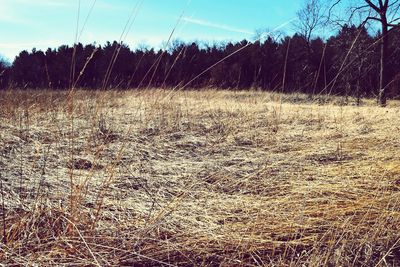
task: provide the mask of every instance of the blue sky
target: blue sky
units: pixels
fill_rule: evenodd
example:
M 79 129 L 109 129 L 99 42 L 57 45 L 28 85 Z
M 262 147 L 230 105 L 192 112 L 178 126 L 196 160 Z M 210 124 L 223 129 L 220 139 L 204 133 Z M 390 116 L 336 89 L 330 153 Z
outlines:
M 119 40 L 125 25 L 132 13 L 137 15 L 130 30 L 123 40 L 132 47 L 136 47 L 140 44 L 159 47 L 167 40 L 183 12 L 183 16 L 172 38 L 186 41 L 201 40 L 209 42 L 216 42 L 224 40 L 254 39 L 255 31 L 262 29 L 273 29 L 294 18 L 296 12 L 300 7 L 303 0 L 282 0 L 278 1 L 270 0 L 81 0 L 80 19 L 80 30 L 94 2 L 95 3 L 79 40 L 83 43 L 92 43 L 103 44 L 107 41 Z M 48 47 L 57 47 L 63 44 L 74 44 L 79 0 L 0 0 L 0 54 L 11 61 L 22 49 L 30 50 L 34 47 L 44 50 Z M 290 33 L 293 26 L 289 24 L 279 29 Z

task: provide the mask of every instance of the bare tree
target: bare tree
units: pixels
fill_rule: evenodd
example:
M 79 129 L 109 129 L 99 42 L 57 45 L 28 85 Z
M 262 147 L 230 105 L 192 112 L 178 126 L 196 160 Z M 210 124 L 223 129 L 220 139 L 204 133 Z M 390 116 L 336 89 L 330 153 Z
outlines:
M 388 63 L 390 39 L 389 33 L 397 26 L 399 26 L 400 18 L 400 0 L 359 0 L 355 1 L 349 1 L 351 11 L 350 18 L 357 13 L 361 14 L 365 16 L 364 20 L 361 24 L 363 25 L 370 21 L 377 22 L 380 27 L 381 34 L 380 39 L 380 76 L 378 102 L 379 102 L 381 106 L 386 106 L 387 96 L 387 88 L 390 83 L 388 69 Z M 341 3 L 347 0 L 336 0 L 331 6 L 330 11 Z
M 307 70 L 311 76 L 315 76 L 315 82 L 313 86 L 314 88 L 310 93 L 309 97 L 312 98 L 315 92 L 315 87 L 317 86 L 317 82 L 319 74 L 319 70 L 312 71 L 309 69 L 311 65 L 312 49 L 312 39 L 315 33 L 319 28 L 323 26 L 324 22 L 324 5 L 322 5 L 321 0 L 304 0 L 303 5 L 301 9 L 296 13 L 297 19 L 293 23 L 294 29 L 296 30 L 297 34 L 304 38 L 306 46 L 306 55 L 308 63 L 307 66 L 308 66 Z
M 321 4 L 321 0 L 305 0 L 302 8 L 296 13 L 297 19 L 293 24 L 296 31 L 299 34 L 307 40 L 309 44 L 314 33 L 319 27 L 323 25 L 324 18 L 324 14 L 323 5 Z
M 302 8 L 296 13 L 298 19 L 293 23 L 296 30 L 300 35 L 306 39 L 309 44 L 314 33 L 319 27 L 323 25 L 323 5 L 321 4 L 321 0 L 305 0 Z

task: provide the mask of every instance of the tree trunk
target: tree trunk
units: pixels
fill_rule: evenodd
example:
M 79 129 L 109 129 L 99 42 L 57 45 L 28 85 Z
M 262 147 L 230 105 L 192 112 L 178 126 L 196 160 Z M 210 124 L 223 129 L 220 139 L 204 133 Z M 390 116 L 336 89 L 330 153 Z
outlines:
M 388 33 L 388 27 L 387 23 L 386 18 L 382 18 L 382 36 L 381 45 L 380 66 L 380 74 L 379 93 L 378 100 L 380 105 L 382 106 L 386 106 L 387 98 L 387 86 L 389 81 L 388 80 L 387 63 L 389 38 Z

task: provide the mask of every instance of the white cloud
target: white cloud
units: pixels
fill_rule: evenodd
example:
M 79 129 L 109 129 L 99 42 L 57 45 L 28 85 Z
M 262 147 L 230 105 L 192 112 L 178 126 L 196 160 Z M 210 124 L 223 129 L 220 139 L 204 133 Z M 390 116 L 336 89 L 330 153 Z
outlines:
M 250 35 L 254 35 L 254 32 L 244 29 L 237 28 L 222 24 L 214 23 L 209 21 L 187 17 L 183 17 L 182 20 L 186 22 L 194 24 L 217 29 L 222 30 L 239 33 Z
M 49 47 L 53 48 L 57 47 L 62 44 L 58 42 L 53 40 L 46 40 L 48 41 L 27 42 L 14 42 L 0 43 L 0 47 L 1 55 L 5 56 L 8 60 L 13 61 L 16 55 L 17 55 L 22 51 L 24 50 L 31 51 L 34 47 L 39 50 L 45 50 Z

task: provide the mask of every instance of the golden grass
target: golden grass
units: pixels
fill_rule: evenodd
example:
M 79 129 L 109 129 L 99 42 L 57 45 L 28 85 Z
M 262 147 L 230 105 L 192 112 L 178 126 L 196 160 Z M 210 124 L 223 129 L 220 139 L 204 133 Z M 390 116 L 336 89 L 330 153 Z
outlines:
M 297 266 L 304 265 L 319 266 L 400 265 L 400 154 L 400 114 L 397 101 L 386 108 L 375 107 L 372 101 L 365 100 L 365 106 L 340 105 L 343 99 L 322 97 L 311 104 L 304 95 L 283 95 L 252 91 L 234 92 L 213 90 L 176 92 L 157 90 L 126 92 L 109 91 L 103 92 L 75 91 L 73 105 L 67 103 L 67 92 L 15 91 L 0 92 L 0 166 L 5 215 L 0 227 L 6 234 L 0 247 L 0 262 L 12 265 L 99 265 L 103 266 L 138 265 L 254 266 L 263 265 Z

